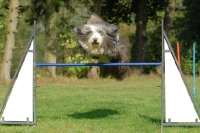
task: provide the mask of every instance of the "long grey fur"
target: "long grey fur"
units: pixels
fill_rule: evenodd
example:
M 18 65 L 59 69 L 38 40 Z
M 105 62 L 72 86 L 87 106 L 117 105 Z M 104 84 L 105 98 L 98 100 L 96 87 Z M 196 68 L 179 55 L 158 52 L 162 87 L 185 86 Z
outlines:
M 101 63 L 105 62 L 120 63 L 128 63 L 130 60 L 130 53 L 129 55 L 130 48 L 130 44 L 125 41 L 119 34 L 119 27 L 113 24 L 108 23 L 104 21 L 98 16 L 96 14 L 92 14 L 90 19 L 88 20 L 86 24 L 78 26 L 76 32 L 76 38 L 81 47 L 89 54 L 94 58 L 98 58 Z M 123 79 L 129 75 L 130 75 L 131 70 L 129 66 L 112 66 L 107 67 L 100 67 L 100 74 L 102 77 L 106 77 L 110 75 L 120 80 Z M 103 59 L 107 59 L 106 61 Z

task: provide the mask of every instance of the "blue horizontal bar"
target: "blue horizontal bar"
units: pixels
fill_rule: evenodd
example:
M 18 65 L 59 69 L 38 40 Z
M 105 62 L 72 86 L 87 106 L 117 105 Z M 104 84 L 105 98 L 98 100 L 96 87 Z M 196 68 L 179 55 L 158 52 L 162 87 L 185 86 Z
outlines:
M 149 63 L 37 63 L 36 66 L 161 66 L 161 62 L 151 62 Z

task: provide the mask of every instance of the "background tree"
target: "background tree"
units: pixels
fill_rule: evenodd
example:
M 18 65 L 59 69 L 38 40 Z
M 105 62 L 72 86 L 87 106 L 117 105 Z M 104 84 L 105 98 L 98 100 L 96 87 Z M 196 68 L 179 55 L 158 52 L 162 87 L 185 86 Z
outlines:
M 13 51 L 15 47 L 15 35 L 17 32 L 18 17 L 19 1 L 17 0 L 10 0 L 9 6 L 8 19 L 7 33 L 6 38 L 6 43 L 4 53 L 1 71 L 0 73 L 1 78 L 6 79 L 4 80 L 9 81 L 10 79 L 10 73 L 12 62 L 12 57 Z
M 28 21 L 31 25 L 35 19 L 36 20 L 41 21 L 45 28 L 45 43 L 46 47 L 45 54 L 45 62 L 52 63 L 56 63 L 57 58 L 56 60 L 57 53 L 56 48 L 57 50 L 57 28 L 56 21 L 57 23 L 59 9 L 62 7 L 66 7 L 68 9 L 72 11 L 74 10 L 70 5 L 70 1 L 68 0 L 45 0 L 47 1 L 41 0 L 32 0 L 29 10 L 29 14 L 27 18 L 27 23 Z M 56 67 L 48 67 L 49 70 L 52 76 L 55 77 L 56 75 Z
M 199 24 L 200 26 L 199 18 L 200 20 L 200 15 L 197 13 L 200 11 L 200 7 L 196 5 L 200 4 L 200 1 L 196 0 L 188 1 L 190 0 L 184 0 L 182 8 L 180 7 L 179 7 L 181 11 L 185 14 L 183 16 L 179 17 L 179 18 L 175 24 L 176 24 L 177 31 L 180 35 L 178 35 L 178 38 L 179 40 L 184 42 L 184 47 L 187 49 L 189 49 L 194 42 L 200 43 L 200 39 L 199 37 L 200 33 Z M 180 25 L 179 28 L 177 25 Z
M 165 10 L 164 25 L 164 29 L 167 35 L 168 37 L 169 35 L 172 24 L 173 15 L 175 8 L 175 0 L 167 0 L 167 6 Z
M 145 56 L 146 47 L 147 43 L 147 38 L 146 34 L 148 18 L 147 9 L 147 0 L 141 0 L 139 3 L 138 1 L 136 7 L 134 4 L 136 16 L 135 20 L 136 28 L 136 43 L 135 41 L 136 45 L 137 53 L 136 62 L 144 62 Z M 140 72 L 143 72 L 143 67 L 139 67 Z
M 93 12 L 94 12 L 99 16 L 101 16 L 101 12 L 102 0 L 93 0 Z
M 56 9 L 58 5 L 52 0 L 46 0 L 45 7 L 44 18 L 45 16 L 44 22 L 45 30 L 45 34 L 46 50 L 47 48 L 45 55 L 45 61 L 48 62 L 52 63 L 56 63 L 56 56 L 57 52 L 56 49 L 57 41 L 56 28 L 56 24 L 57 14 Z M 48 68 L 54 78 L 56 75 L 56 67 L 48 67 Z
M 73 36 L 73 28 L 81 24 L 86 23 L 92 13 L 94 12 L 100 15 L 105 21 L 119 25 L 121 35 L 125 35 L 126 39 L 131 42 L 132 47 L 131 54 L 131 62 L 136 62 L 161 61 L 161 20 L 164 18 L 165 29 L 173 48 L 176 41 L 181 41 L 181 53 L 187 53 L 182 56 L 182 68 L 188 72 L 186 73 L 191 73 L 190 67 L 191 57 L 191 46 L 195 41 L 197 45 L 197 62 L 199 59 L 199 49 L 198 44 L 200 43 L 198 27 L 199 23 L 199 16 L 196 12 L 200 10 L 198 6 L 200 4 L 198 0 L 176 0 L 155 0 L 157 1 L 149 0 L 118 0 L 114 1 L 110 0 L 86 0 L 80 1 L 58 0 L 20 0 L 18 11 L 18 16 L 20 18 L 17 24 L 18 26 L 18 34 L 15 35 L 15 45 L 12 54 L 11 78 L 19 61 L 20 56 L 29 38 L 29 34 L 32 30 L 32 22 L 37 19 L 37 62 L 63 62 L 68 63 L 86 61 L 85 63 L 91 60 L 84 56 L 79 49 Z M 10 0 L 0 0 L 4 3 L 0 9 L 0 53 L 1 76 L 3 71 L 3 56 L 5 52 L 6 36 L 8 32 L 6 28 L 10 21 L 5 21 L 5 17 L 8 20 Z M 71 67 L 67 68 L 56 68 L 58 74 L 70 76 L 72 75 L 68 73 L 83 73 L 89 70 L 84 68 L 84 71 L 80 72 L 82 67 L 76 68 Z M 145 67 L 143 68 L 139 67 L 138 71 L 147 73 L 154 69 L 150 67 Z M 44 59 L 45 55 L 54 61 L 48 61 Z M 50 72 L 52 73 L 47 73 L 55 76 L 55 69 Z M 51 1 L 51 5 L 47 3 Z M 131 27 L 133 31 L 129 31 Z M 24 23 L 24 20 L 29 23 Z
M 191 74 L 192 66 L 192 47 L 193 43 L 196 43 L 196 58 L 197 66 L 198 74 L 200 71 L 200 53 L 199 55 L 200 49 L 199 45 L 200 43 L 200 37 L 199 39 L 200 32 L 199 28 L 200 22 L 199 23 L 200 15 L 197 13 L 200 11 L 200 7 L 198 6 L 200 3 L 200 1 L 196 0 L 183 0 L 176 8 L 176 12 L 180 13 L 179 14 L 178 17 L 177 15 L 173 24 L 173 28 L 175 31 L 177 40 L 181 43 L 181 53 L 185 53 L 181 55 L 181 65 L 183 69 L 184 67 L 184 72 L 188 74 Z
M 134 62 L 144 62 L 145 60 L 146 51 L 147 45 L 147 26 L 148 20 L 152 20 L 155 21 L 159 18 L 157 12 L 159 11 L 163 11 L 166 6 L 166 0 L 159 0 L 155 1 L 143 0 L 137 1 L 139 0 L 133 0 L 115 1 L 107 0 L 103 5 L 102 10 L 104 11 L 102 15 L 102 17 L 109 21 L 111 23 L 115 23 L 124 22 L 130 24 L 132 24 L 131 23 L 136 25 L 136 34 L 134 43 L 132 44 L 131 57 L 131 61 Z M 139 72 L 144 72 L 143 67 L 138 67 Z M 132 20 L 133 14 L 135 14 L 135 22 L 133 22 L 134 18 Z

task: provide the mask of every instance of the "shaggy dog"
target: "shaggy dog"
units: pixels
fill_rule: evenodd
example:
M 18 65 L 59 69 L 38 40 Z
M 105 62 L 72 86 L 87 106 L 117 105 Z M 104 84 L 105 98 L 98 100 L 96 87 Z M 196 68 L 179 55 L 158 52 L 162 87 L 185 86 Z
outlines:
M 118 34 L 119 27 L 113 24 L 108 23 L 104 21 L 98 16 L 95 14 L 93 14 L 86 24 L 77 27 L 76 32 L 76 38 L 81 47 L 90 55 L 94 58 L 98 59 L 101 63 L 109 62 L 116 63 L 124 63 L 129 62 L 129 54 L 130 46 L 124 39 L 120 37 L 119 32 Z M 113 76 L 119 80 L 124 78 L 130 74 L 130 67 L 128 66 L 113 66 L 103 67 L 104 66 L 100 67 L 100 74 L 102 77 L 106 77 L 110 75 Z

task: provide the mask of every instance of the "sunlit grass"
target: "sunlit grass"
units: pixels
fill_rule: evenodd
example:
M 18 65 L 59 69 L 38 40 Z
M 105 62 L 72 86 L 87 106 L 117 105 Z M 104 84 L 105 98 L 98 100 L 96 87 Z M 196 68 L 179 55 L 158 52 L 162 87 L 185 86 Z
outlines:
M 113 79 L 91 80 L 93 79 L 70 79 L 59 77 L 56 79 L 47 79 L 43 78 L 38 80 L 37 95 L 37 126 L 31 129 L 31 126 L 14 126 L 0 125 L 0 133 L 25 133 L 23 132 L 40 133 L 42 132 L 47 133 L 146 133 L 160 133 L 161 99 L 161 88 L 159 87 L 161 83 L 161 76 L 150 76 L 133 76 L 122 81 L 117 81 Z M 164 133 L 196 133 L 200 131 L 200 127 L 164 127 Z M 0 100 L 2 101 L 8 86 L 3 83 L 0 87 Z M 196 99 L 200 102 L 198 95 L 200 95 L 197 89 L 197 94 Z M 190 84 L 191 86 L 191 78 L 189 78 Z

